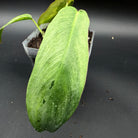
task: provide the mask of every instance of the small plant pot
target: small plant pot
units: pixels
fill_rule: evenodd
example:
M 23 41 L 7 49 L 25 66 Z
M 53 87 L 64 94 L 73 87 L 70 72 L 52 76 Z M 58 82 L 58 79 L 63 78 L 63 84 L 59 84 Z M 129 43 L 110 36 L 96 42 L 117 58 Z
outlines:
M 32 64 L 34 64 L 35 60 L 35 58 L 39 49 L 35 48 L 28 47 L 29 42 L 34 38 L 38 37 L 38 36 L 40 33 L 38 29 L 37 29 L 31 33 L 22 43 L 24 49 L 26 53 L 30 60 L 31 60 Z M 89 43 L 89 57 L 90 57 L 92 49 L 93 43 L 95 32 L 94 31 L 90 29 L 91 34 L 90 35 L 88 39 Z M 41 29 L 45 29 L 48 25 L 49 24 L 44 24 L 40 26 Z
M 38 29 L 37 29 L 31 33 L 22 43 L 23 47 L 25 51 L 25 52 L 31 61 L 33 65 L 34 64 L 35 58 L 37 54 L 38 50 L 39 49 L 35 48 L 28 47 L 29 42 L 34 38 L 38 37 L 38 36 L 40 33 Z M 46 28 L 48 24 L 44 24 L 40 26 L 41 29 L 45 29 Z

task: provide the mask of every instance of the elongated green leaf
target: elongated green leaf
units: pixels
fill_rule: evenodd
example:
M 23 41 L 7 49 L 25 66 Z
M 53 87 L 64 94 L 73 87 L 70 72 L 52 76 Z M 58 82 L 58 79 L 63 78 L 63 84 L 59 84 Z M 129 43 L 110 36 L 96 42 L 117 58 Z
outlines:
M 24 20 L 32 20 L 32 16 L 29 14 L 24 14 L 19 16 L 18 16 L 12 19 L 6 24 L 0 28 L 0 43 L 1 41 L 1 36 L 4 29 L 4 28 L 13 23 Z
M 67 5 L 73 5 L 74 0 L 55 0 L 55 1 L 51 3 L 47 10 L 43 13 L 42 14 L 39 18 L 38 23 L 38 25 L 45 24 L 43 23 L 48 23 L 55 17 L 59 10 Z
M 1 40 L 2 32 L 3 32 L 4 28 L 13 23 L 24 20 L 32 20 L 35 24 L 41 33 L 43 34 L 43 33 L 39 27 L 30 14 L 24 14 L 20 15 L 12 19 L 6 24 L 0 28 L 0 42 L 1 44 Z
M 76 109 L 79 103 L 84 87 L 86 79 L 88 63 L 89 54 L 88 53 L 88 35 L 89 19 L 86 12 L 82 10 L 78 11 L 74 7 L 69 6 L 62 9 L 59 12 L 49 25 L 43 39 L 42 43 L 38 52 L 33 70 L 28 83 L 26 99 L 27 110 L 29 118 L 34 128 L 38 131 L 48 130 L 48 131 L 52 132 L 56 130 L 65 122 L 69 119 Z

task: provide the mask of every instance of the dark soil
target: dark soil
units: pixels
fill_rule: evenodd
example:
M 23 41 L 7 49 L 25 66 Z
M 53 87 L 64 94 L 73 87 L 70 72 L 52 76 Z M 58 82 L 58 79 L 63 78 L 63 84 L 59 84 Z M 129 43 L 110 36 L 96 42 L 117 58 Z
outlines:
M 28 44 L 28 47 L 39 49 L 40 48 L 40 44 L 41 44 L 43 38 L 40 32 L 38 36 L 38 37 L 33 38 Z M 88 34 L 88 39 L 89 49 L 90 47 L 91 40 L 93 33 L 94 32 L 89 31 Z M 46 30 L 47 29 L 43 29 L 44 33 Z
M 32 38 L 32 40 L 28 43 L 28 47 L 39 49 L 40 48 L 40 44 L 41 44 L 43 38 L 40 32 L 38 36 L 39 37 Z M 43 29 L 44 33 L 46 30 L 47 29 Z
M 90 50 L 91 41 L 92 41 L 93 32 L 89 30 L 88 33 L 88 46 Z

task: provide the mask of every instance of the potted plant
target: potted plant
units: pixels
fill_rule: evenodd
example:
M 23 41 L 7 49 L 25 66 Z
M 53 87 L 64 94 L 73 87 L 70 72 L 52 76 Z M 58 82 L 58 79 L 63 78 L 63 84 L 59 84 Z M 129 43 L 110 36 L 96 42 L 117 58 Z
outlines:
M 46 130 L 52 132 L 56 131 L 59 127 L 63 125 L 72 115 L 76 109 L 79 103 L 85 84 L 87 73 L 89 58 L 91 51 L 94 34 L 89 28 L 89 18 L 85 10 L 78 10 L 72 6 L 74 0 L 55 0 L 48 8 L 40 17 L 37 24 L 34 20 L 30 14 L 24 14 L 16 17 L 0 28 L 0 39 L 3 30 L 6 26 L 12 23 L 23 20 L 31 20 L 36 24 L 37 30 L 32 33 L 23 43 L 24 48 L 27 54 L 31 60 L 34 64 L 32 72 L 28 83 L 26 97 L 26 104 L 28 116 L 31 123 L 36 130 L 40 132 Z

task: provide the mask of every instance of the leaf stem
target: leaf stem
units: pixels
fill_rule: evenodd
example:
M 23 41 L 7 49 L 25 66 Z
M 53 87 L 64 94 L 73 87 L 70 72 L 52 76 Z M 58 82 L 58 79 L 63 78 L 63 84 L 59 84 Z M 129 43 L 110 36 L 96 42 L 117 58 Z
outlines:
M 32 19 L 32 20 L 42 35 L 43 37 L 44 35 L 44 33 L 41 29 L 33 18 Z
M 66 6 L 65 6 L 66 8 L 69 4 L 70 3 L 66 2 Z

